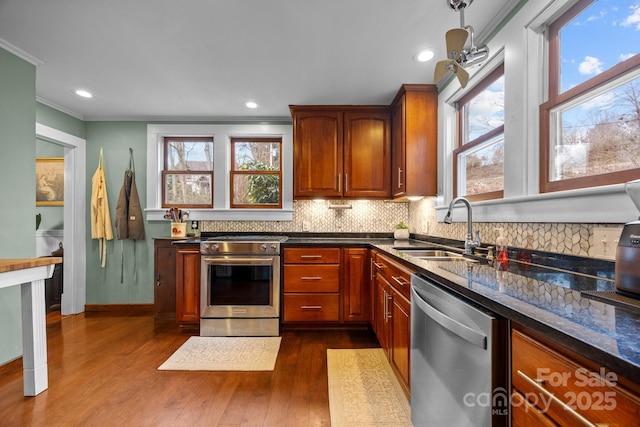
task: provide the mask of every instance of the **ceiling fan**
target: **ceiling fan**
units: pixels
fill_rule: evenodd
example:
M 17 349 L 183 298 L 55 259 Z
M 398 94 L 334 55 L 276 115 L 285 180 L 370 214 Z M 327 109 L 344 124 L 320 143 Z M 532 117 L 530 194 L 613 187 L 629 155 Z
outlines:
M 455 74 L 463 88 L 467 85 L 469 78 L 469 74 L 465 67 L 480 64 L 488 55 L 489 51 L 487 45 L 479 46 L 475 46 L 474 41 L 474 29 L 469 25 L 465 27 L 464 18 L 464 9 L 471 4 L 474 0 L 446 0 L 451 9 L 460 13 L 460 28 L 450 29 L 446 34 L 446 39 L 447 59 L 439 61 L 435 66 L 434 79 L 436 83 L 442 79 L 446 73 L 450 71 Z M 466 42 L 469 37 L 470 45 L 465 47 Z

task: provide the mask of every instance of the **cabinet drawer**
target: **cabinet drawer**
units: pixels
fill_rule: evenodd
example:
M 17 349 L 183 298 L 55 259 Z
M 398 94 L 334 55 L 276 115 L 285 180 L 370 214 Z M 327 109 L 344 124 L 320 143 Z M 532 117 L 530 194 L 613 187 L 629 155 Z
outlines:
M 406 298 L 410 300 L 410 275 L 414 272 L 389 259 L 378 254 L 376 258 L 375 268 L 396 290 Z
M 544 344 L 514 329 L 512 333 L 512 385 L 533 404 L 556 422 L 565 425 L 579 424 L 582 417 L 592 423 L 607 423 L 611 426 L 619 426 L 634 425 L 640 416 L 640 398 L 617 384 L 617 375 L 598 368 L 590 369 L 563 355 Z M 557 399 L 550 397 L 552 393 Z
M 284 248 L 284 263 L 288 264 L 309 263 L 321 263 L 328 264 L 332 263 L 337 264 L 340 262 L 340 248 Z
M 284 321 L 308 321 L 312 322 L 323 321 L 339 321 L 339 294 L 284 294 Z
M 327 265 L 315 265 L 311 266 L 305 265 L 285 265 L 284 270 L 284 285 L 283 283 L 284 292 L 335 292 L 339 292 L 339 281 L 340 267 L 337 263 Z
M 511 410 L 512 418 L 512 427 L 554 427 L 558 425 L 553 422 L 542 412 L 530 403 L 519 392 L 514 391 L 512 395 L 512 406 Z

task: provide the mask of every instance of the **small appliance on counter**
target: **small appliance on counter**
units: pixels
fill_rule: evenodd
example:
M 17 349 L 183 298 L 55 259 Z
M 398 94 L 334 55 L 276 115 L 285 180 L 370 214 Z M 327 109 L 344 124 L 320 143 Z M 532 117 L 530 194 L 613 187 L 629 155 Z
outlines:
M 616 251 L 615 274 L 615 282 L 617 291 L 634 298 L 640 298 L 640 220 L 626 223 L 623 229 Z M 625 188 L 627 193 L 640 212 L 640 180 L 626 182 Z

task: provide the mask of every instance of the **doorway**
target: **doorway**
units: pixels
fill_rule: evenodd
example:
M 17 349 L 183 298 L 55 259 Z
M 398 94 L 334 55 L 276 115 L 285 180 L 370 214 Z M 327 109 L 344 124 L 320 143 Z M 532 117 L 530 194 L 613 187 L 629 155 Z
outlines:
M 63 271 L 64 291 L 62 295 L 61 314 L 64 315 L 80 313 L 84 311 L 86 300 L 86 171 L 86 140 L 36 122 L 36 137 L 64 146 L 64 226 L 65 230 L 63 239 L 64 255 Z

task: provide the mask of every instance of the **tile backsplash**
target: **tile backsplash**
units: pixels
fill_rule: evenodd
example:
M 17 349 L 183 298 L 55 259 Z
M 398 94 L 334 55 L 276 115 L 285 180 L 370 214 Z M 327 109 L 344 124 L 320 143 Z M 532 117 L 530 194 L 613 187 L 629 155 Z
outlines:
M 395 224 L 401 221 L 408 222 L 408 203 L 401 203 L 367 200 L 369 201 L 351 201 L 325 200 L 317 202 L 309 199 L 309 201 L 294 201 L 294 208 L 293 221 L 205 221 L 201 230 L 207 232 L 274 232 L 284 233 L 288 232 L 339 233 L 359 233 L 363 232 L 378 233 L 393 232 Z M 330 209 L 329 205 L 350 205 L 351 209 Z
M 580 256 L 594 256 L 595 250 L 593 239 L 593 229 L 597 227 L 620 226 L 619 224 L 550 223 L 485 223 L 479 222 L 474 224 L 474 231 L 479 230 L 481 234 L 481 242 L 488 244 L 494 244 L 498 235 L 496 228 L 503 228 L 509 246 Z M 451 224 L 445 224 L 436 220 L 436 213 L 433 207 L 433 198 L 425 198 L 417 202 L 412 202 L 409 207 L 409 214 L 411 231 L 416 233 L 461 240 L 467 235 L 466 222 L 455 222 Z
M 432 197 L 415 202 L 353 201 L 294 201 L 293 221 L 203 221 L 202 231 L 276 233 L 299 232 L 326 233 L 378 233 L 393 232 L 394 225 L 400 221 L 408 222 L 412 233 L 462 240 L 466 235 L 466 222 L 455 222 L 449 225 L 437 221 Z M 503 228 L 509 245 L 515 247 L 525 247 L 536 250 L 581 256 L 594 256 L 593 229 L 597 227 L 619 226 L 619 224 L 538 223 L 485 223 L 479 222 L 474 224 L 474 230 L 480 230 L 482 243 L 493 244 L 498 234 L 494 228 Z M 332 204 L 343 204 L 350 205 L 351 209 L 329 209 Z

